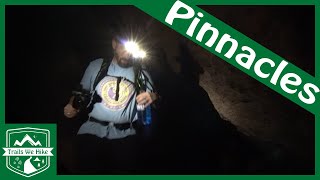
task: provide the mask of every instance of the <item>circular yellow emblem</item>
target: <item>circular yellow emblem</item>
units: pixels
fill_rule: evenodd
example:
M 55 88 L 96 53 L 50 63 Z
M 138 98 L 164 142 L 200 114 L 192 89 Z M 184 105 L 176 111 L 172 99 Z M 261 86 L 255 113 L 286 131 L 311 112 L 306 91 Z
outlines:
M 128 101 L 132 94 L 134 89 L 132 84 L 126 81 L 121 81 L 119 84 L 119 97 L 117 101 L 116 100 L 116 90 L 117 84 L 116 80 L 110 80 L 112 81 L 108 81 L 101 84 L 101 93 L 102 101 L 105 105 L 107 107 L 110 109 L 115 110 L 121 109 L 125 107 L 127 105 Z

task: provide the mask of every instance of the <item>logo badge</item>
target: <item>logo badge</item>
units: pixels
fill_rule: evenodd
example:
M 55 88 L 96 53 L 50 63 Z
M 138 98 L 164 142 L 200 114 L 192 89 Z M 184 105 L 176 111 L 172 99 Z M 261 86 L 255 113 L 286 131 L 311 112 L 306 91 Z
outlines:
M 2 149 L 6 152 L 2 155 L 6 157 L 6 165 L 8 169 L 18 174 L 26 177 L 30 177 L 40 173 L 46 170 L 50 167 L 50 156 L 54 156 L 51 152 L 53 148 L 50 147 L 50 131 L 46 129 L 30 128 L 28 127 L 26 128 L 10 129 L 6 131 L 6 147 Z

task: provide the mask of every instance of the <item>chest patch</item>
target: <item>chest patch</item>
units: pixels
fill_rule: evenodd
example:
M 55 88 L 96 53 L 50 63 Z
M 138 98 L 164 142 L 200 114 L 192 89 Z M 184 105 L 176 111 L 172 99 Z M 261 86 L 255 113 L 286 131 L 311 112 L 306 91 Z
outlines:
M 119 110 L 124 108 L 127 104 L 130 98 L 133 94 L 134 92 L 134 88 L 132 83 L 126 80 L 122 79 L 119 84 L 119 96 L 117 101 L 116 102 L 116 98 L 117 78 L 113 77 L 106 77 L 100 81 L 97 87 L 97 91 L 99 95 L 100 95 L 102 99 L 102 103 L 103 103 L 105 107 L 111 110 Z

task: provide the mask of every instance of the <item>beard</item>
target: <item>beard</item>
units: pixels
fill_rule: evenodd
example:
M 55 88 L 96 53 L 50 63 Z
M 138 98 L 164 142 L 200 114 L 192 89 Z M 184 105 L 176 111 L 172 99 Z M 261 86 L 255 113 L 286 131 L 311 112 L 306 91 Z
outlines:
M 125 58 L 119 57 L 119 55 L 115 53 L 115 55 L 116 61 L 119 66 L 123 68 L 128 68 L 133 66 L 133 60 L 129 58 Z
M 124 68 L 128 68 L 132 66 L 132 60 L 123 58 L 119 58 L 121 59 L 117 59 L 117 62 L 119 66 Z

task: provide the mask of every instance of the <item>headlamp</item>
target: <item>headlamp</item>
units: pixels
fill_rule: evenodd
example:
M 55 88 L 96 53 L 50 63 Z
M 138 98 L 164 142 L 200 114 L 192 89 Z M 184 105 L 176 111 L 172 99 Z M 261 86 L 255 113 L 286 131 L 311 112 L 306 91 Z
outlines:
M 139 45 L 136 42 L 132 41 L 128 41 L 124 43 L 124 44 L 126 51 L 130 53 L 133 57 L 134 58 L 140 58 L 142 59 L 146 57 L 146 52 L 144 50 L 140 49 Z

